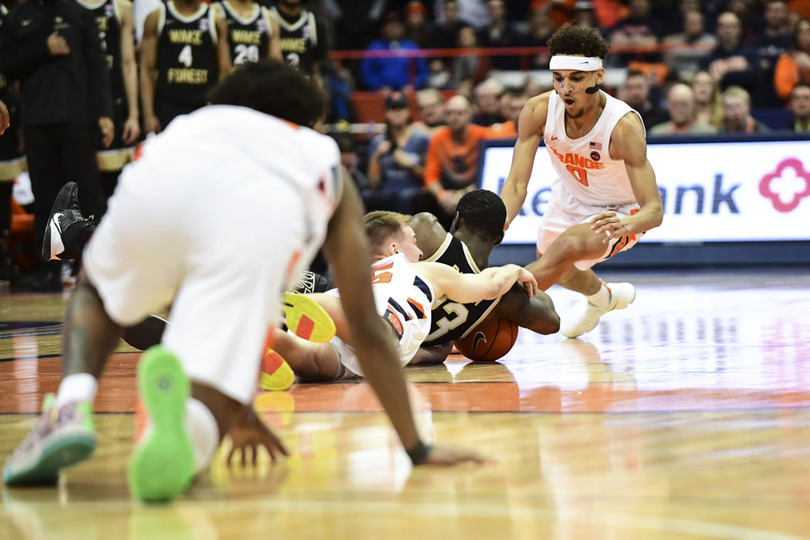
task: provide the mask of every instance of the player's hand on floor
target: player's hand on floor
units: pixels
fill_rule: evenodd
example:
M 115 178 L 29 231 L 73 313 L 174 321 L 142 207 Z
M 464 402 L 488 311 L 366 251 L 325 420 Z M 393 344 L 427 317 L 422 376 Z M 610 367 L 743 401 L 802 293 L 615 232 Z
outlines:
M 490 463 L 494 461 L 472 451 L 442 446 L 431 446 L 431 447 L 426 459 L 419 465 L 449 466 L 469 462 L 479 464 Z
M 288 456 L 289 453 L 281 441 L 255 413 L 251 406 L 245 417 L 234 424 L 229 434 L 232 442 L 232 447 L 228 455 L 227 461 L 231 466 L 235 465 L 234 458 L 238 450 L 241 455 L 239 462 L 242 466 L 248 466 L 248 455 L 250 454 L 250 465 L 256 465 L 260 447 L 265 447 L 272 461 L 276 461 L 283 456 Z

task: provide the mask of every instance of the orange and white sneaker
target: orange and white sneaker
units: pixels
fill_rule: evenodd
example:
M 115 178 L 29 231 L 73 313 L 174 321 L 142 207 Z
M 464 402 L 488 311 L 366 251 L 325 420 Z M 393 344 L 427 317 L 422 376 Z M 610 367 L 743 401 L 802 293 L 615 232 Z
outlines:
M 295 375 L 288 363 L 276 352 L 272 348 L 267 348 L 262 363 L 259 385 L 261 389 L 269 391 L 281 391 L 289 389 L 295 381 Z
M 329 341 L 335 336 L 336 330 L 334 322 L 327 312 L 316 302 L 311 298 L 305 295 L 287 292 L 282 296 L 282 304 L 285 315 L 285 322 L 288 329 L 298 336 L 309 341 L 320 343 L 325 343 Z
M 585 299 L 574 306 L 561 320 L 560 330 L 563 335 L 570 338 L 575 338 L 595 328 L 601 316 L 610 311 L 625 308 L 634 301 L 636 294 L 635 287 L 629 283 L 606 283 L 605 285 L 610 293 L 610 299 L 606 307 L 596 306 Z

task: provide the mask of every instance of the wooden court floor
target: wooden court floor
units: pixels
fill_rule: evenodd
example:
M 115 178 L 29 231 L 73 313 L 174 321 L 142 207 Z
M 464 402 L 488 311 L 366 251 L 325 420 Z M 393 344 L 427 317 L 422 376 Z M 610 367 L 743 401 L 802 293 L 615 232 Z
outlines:
M 133 437 L 134 369 L 140 353 L 123 345 L 108 363 L 96 404 L 100 445 L 93 459 L 64 472 L 58 488 L 2 489 L 0 539 L 244 539 L 248 538 L 491 539 L 810 539 L 810 270 L 776 272 L 612 274 L 610 280 L 629 279 L 637 285 L 638 298 L 628 309 L 607 315 L 598 328 L 578 341 L 521 332 L 517 344 L 499 364 L 472 364 L 457 355 L 441 366 L 406 369 L 421 433 L 440 442 L 475 448 L 497 460 L 494 464 L 441 470 L 411 467 L 366 384 L 295 385 L 289 392 L 261 394 L 256 403 L 264 417 L 283 437 L 293 456 L 272 468 L 265 460 L 256 469 L 228 470 L 221 451 L 213 468 L 189 494 L 169 506 L 143 506 L 130 500 L 124 475 Z M 60 356 L 59 331 L 66 295 L 12 295 L 0 289 L 0 461 L 4 461 L 34 424 L 42 394 L 58 388 Z M 555 287 L 549 292 L 563 314 L 576 297 Z

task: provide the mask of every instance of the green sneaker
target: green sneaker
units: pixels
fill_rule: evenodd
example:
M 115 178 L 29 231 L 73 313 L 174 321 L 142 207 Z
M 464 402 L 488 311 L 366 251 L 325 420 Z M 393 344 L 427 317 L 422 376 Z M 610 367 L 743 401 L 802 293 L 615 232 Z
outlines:
M 57 483 L 60 469 L 70 466 L 88 458 L 96 448 L 97 442 L 91 403 L 87 402 L 75 402 L 66 404 L 57 410 L 54 406 L 55 395 L 47 394 L 43 401 L 42 414 L 37 425 L 32 432 L 21 444 L 7 462 L 3 471 L 3 482 L 8 486 L 53 485 Z
M 139 395 L 148 414 L 148 425 L 142 438 L 137 442 L 129 464 L 128 479 L 131 493 L 138 499 L 145 502 L 159 502 L 172 500 L 184 492 L 192 481 L 195 471 L 195 465 L 193 445 L 185 423 L 186 403 L 190 396 L 190 384 L 177 357 L 159 345 L 148 349 L 140 361 L 137 374 Z

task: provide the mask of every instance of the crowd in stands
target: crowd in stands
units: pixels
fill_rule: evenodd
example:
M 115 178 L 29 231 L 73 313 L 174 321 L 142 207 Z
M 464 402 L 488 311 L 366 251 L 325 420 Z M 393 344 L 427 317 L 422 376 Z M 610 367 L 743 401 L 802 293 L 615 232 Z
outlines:
M 459 197 L 474 186 L 479 141 L 486 138 L 515 138 L 520 111 L 529 98 L 551 89 L 546 40 L 565 23 L 597 28 L 611 44 L 603 90 L 621 98 L 640 112 L 650 137 L 721 133 L 754 133 L 770 129 L 810 133 L 810 0 L 314 0 L 226 0 L 208 7 L 205 0 L 134 0 L 134 23 L 130 0 L 107 0 L 101 4 L 71 0 L 47 0 L 42 6 L 82 5 L 96 21 L 101 41 L 122 40 L 104 45 L 109 81 L 99 84 L 98 54 L 84 62 L 71 62 L 71 69 L 96 69 L 70 76 L 84 78 L 94 93 L 79 93 L 59 111 L 52 107 L 39 112 L 55 115 L 33 123 L 71 125 L 80 111 L 83 129 L 114 139 L 113 147 L 130 147 L 149 133 L 161 130 L 176 116 L 202 106 L 206 89 L 240 63 L 266 57 L 280 58 L 299 67 L 320 84 L 329 99 L 324 128 L 338 139 L 345 169 L 361 189 L 368 208 L 406 212 L 433 211 L 448 225 Z M 54 59 L 74 58 L 81 51 L 44 30 L 35 34 L 24 29 L 18 0 L 1 0 L 0 9 L 0 93 L 20 121 L 0 141 L 0 207 L 7 205 L 17 168 L 4 166 L 21 158 L 20 124 L 31 123 L 33 107 L 18 109 L 13 90 L 19 88 L 23 105 L 30 96 L 32 73 L 47 87 Z M 51 184 L 37 206 L 38 230 L 47 214 L 56 187 Z M 0 260 L 8 244 L 8 218 L 0 211 Z M 165 37 L 164 19 L 189 31 Z M 44 187 L 28 157 L 35 196 Z M 360 103 L 377 104 L 376 112 L 360 109 Z M 98 186 L 82 189 L 87 195 L 99 193 Z M 111 170 L 113 181 L 123 163 L 118 162 Z M 128 5 L 129 14 L 122 20 L 119 8 Z M 36 35 L 44 41 L 31 46 Z

